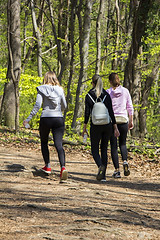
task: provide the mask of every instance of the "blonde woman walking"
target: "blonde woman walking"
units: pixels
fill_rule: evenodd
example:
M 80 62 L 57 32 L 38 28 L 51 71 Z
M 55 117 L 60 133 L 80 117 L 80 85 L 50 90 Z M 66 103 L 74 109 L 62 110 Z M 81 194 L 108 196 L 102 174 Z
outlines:
M 113 132 L 114 132 L 115 136 L 118 137 L 119 133 L 113 111 L 111 99 L 108 93 L 103 89 L 103 85 L 101 77 L 99 75 L 95 74 L 92 78 L 92 84 L 93 88 L 89 91 L 85 98 L 85 116 L 84 121 L 83 134 L 88 131 L 86 129 L 93 107 L 94 103 L 92 100 L 96 101 L 100 101 L 105 98 L 104 103 L 108 110 L 111 120 L 108 124 L 101 125 L 97 125 L 93 124 L 92 119 L 91 117 L 90 126 L 90 131 L 91 149 L 92 155 L 95 162 L 98 168 L 98 173 L 96 177 L 97 181 L 105 181 L 106 179 L 106 171 L 108 158 L 107 154 L 108 142 Z M 99 146 L 100 144 L 100 148 L 99 150 Z
M 66 108 L 67 105 L 63 89 L 60 85 L 55 73 L 50 71 L 44 75 L 43 84 L 37 88 L 37 95 L 36 102 L 30 114 L 26 120 L 24 120 L 23 125 L 25 126 L 39 110 L 43 103 L 43 108 L 42 113 L 40 119 L 40 124 L 39 128 L 41 141 L 41 150 L 45 165 L 41 170 L 49 174 L 51 173 L 50 159 L 48 145 L 48 138 L 51 129 L 53 137 L 55 146 L 57 151 L 61 170 L 60 171 L 60 180 L 67 180 L 67 171 L 65 167 L 65 154 L 62 143 L 62 139 L 63 137 L 65 124 L 64 123 L 64 119 L 62 114 L 62 110 Z

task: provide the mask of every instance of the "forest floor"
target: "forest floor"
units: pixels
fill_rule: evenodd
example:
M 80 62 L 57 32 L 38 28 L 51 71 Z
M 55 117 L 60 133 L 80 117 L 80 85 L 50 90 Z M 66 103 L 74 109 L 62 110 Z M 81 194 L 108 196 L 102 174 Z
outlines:
M 39 170 L 43 166 L 43 162 L 40 149 L 40 144 L 33 141 L 27 143 L 23 141 L 4 141 L 4 132 L 0 130 L 0 240 L 80 240 L 131 240 L 160 239 L 160 163 L 158 159 L 151 159 L 129 151 L 129 161 L 131 173 L 127 178 L 123 174 L 123 169 L 121 160 L 120 159 L 121 173 L 121 179 L 112 179 L 113 167 L 109 153 L 109 160 L 107 172 L 107 181 L 103 183 L 96 181 L 97 168 L 90 153 L 90 150 L 86 150 L 84 146 L 78 146 L 64 145 L 66 156 L 66 166 L 69 173 L 68 181 L 61 183 L 59 181 L 59 171 L 60 169 L 56 151 L 53 146 L 50 146 L 50 151 L 52 172 L 50 176 L 46 175 Z

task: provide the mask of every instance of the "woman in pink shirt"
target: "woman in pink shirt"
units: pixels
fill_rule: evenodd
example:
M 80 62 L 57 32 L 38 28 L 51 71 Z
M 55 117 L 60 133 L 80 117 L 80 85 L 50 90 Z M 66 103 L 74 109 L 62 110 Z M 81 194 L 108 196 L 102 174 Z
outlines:
M 107 89 L 107 91 L 110 95 L 112 102 L 113 109 L 117 124 L 120 135 L 118 139 L 119 141 L 119 146 L 123 162 L 124 174 L 126 176 L 130 175 L 130 172 L 129 167 L 127 162 L 127 158 L 128 154 L 126 144 L 127 134 L 128 130 L 133 128 L 133 111 L 134 113 L 131 97 L 129 92 L 128 89 L 120 85 L 120 80 L 117 73 L 111 73 L 109 76 L 109 80 L 111 87 L 112 88 Z M 112 159 L 115 169 L 113 176 L 115 178 L 120 178 L 119 164 L 118 153 L 118 149 L 117 138 L 113 135 L 112 135 L 110 140 L 111 148 L 111 153 Z

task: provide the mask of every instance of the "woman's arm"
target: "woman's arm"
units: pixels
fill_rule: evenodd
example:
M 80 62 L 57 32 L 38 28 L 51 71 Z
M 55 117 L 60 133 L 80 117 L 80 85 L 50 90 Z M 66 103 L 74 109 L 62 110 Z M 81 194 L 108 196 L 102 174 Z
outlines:
M 117 124 L 115 124 L 113 125 L 114 131 L 114 135 L 116 138 L 120 136 L 119 130 L 118 129 Z
M 64 94 L 64 90 L 62 93 L 61 104 L 62 110 L 66 109 L 67 107 L 66 99 Z
M 129 115 L 129 118 L 128 129 L 133 129 L 134 126 L 133 121 L 133 115 Z
M 43 99 L 41 94 L 39 92 L 37 95 L 36 102 L 30 114 L 26 120 L 24 120 L 23 124 L 25 124 L 25 123 L 30 121 L 34 115 L 36 115 L 40 108 L 41 108 L 42 102 Z

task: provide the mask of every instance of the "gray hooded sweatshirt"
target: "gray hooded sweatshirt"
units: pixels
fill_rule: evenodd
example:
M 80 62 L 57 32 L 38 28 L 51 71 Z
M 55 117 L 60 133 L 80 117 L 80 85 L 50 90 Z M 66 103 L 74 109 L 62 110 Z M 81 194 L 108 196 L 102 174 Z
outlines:
M 41 108 L 43 102 L 43 108 L 42 112 L 41 117 L 63 117 L 62 112 L 67 106 L 65 97 L 64 93 L 63 88 L 57 85 L 55 86 L 49 85 L 45 84 L 47 85 L 42 85 L 38 87 L 37 88 L 37 95 L 36 102 L 30 114 L 26 120 L 27 121 L 29 122 L 32 118 L 35 114 L 36 115 L 40 108 Z

